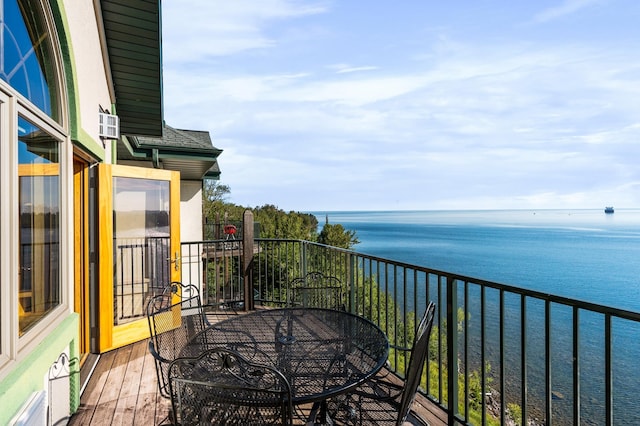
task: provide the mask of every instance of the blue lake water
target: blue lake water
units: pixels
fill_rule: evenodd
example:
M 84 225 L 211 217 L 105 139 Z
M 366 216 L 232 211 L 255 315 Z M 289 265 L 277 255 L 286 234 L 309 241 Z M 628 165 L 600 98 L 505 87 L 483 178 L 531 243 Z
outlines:
M 640 312 L 640 209 L 617 209 L 614 214 L 605 214 L 603 209 L 593 210 L 534 210 L 339 212 L 314 212 L 321 226 L 327 220 L 355 231 L 360 243 L 353 248 L 358 252 L 426 267 L 632 311 Z M 635 408 L 640 389 L 640 373 L 635 366 L 640 356 L 640 347 L 637 343 L 640 332 L 640 326 L 626 324 L 617 328 L 613 339 L 616 356 L 614 360 L 614 389 L 616 424 L 640 424 L 640 415 Z M 554 327 L 567 328 L 556 332 L 555 344 L 567 348 L 560 353 L 559 365 L 566 365 L 554 372 L 554 389 L 570 395 L 571 351 L 571 312 L 555 311 Z M 603 419 L 603 383 L 593 383 L 586 374 L 581 385 L 588 403 L 583 413 L 584 424 L 600 424 Z M 582 369 L 601 369 L 604 356 L 603 341 L 590 339 L 588 330 L 581 340 L 590 355 L 582 359 Z M 585 315 L 580 321 L 593 322 L 594 335 L 603 336 L 600 320 Z M 528 345 L 531 351 L 544 348 L 544 341 Z M 534 306 L 529 313 L 543 317 L 543 311 Z M 555 424 L 570 424 L 567 419 L 556 419 Z M 603 378 L 602 371 L 598 371 L 597 377 Z M 567 405 L 562 415 L 571 410 Z M 561 410 L 562 401 L 556 403 Z M 544 363 L 533 363 L 538 367 Z
M 640 311 L 640 210 L 619 209 L 613 214 L 605 214 L 603 210 L 535 210 L 457 211 L 325 212 L 314 212 L 321 227 L 327 217 L 330 222 L 355 231 L 360 243 L 354 247 L 356 251 L 426 267 L 497 282 L 634 311 Z

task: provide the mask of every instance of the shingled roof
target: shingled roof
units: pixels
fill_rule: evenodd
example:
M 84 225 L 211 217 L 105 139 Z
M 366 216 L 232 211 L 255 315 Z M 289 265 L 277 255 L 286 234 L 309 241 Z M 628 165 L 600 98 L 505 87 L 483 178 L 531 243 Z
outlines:
M 153 162 L 153 167 L 180 171 L 182 180 L 218 179 L 220 174 L 217 158 L 223 151 L 213 146 L 209 132 L 192 130 L 176 129 L 164 124 L 162 138 L 135 136 L 125 136 L 118 143 L 118 161 L 138 161 Z

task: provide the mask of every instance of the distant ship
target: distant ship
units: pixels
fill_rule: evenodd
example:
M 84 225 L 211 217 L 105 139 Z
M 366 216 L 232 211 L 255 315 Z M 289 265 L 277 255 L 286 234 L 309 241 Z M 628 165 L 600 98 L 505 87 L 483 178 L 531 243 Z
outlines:
M 610 206 L 607 207 L 606 206 L 604 212 L 607 213 L 614 213 L 614 208 Z

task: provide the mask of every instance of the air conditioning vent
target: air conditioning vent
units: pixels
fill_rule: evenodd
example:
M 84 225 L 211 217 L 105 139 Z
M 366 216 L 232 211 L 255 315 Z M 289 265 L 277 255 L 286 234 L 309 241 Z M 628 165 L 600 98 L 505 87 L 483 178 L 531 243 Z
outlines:
M 104 113 L 99 113 L 99 136 L 104 139 L 119 139 L 120 136 L 119 131 L 119 120 L 118 116 L 110 114 Z
M 45 390 L 31 394 L 31 396 L 21 409 L 17 415 L 11 420 L 10 425 L 17 426 L 39 426 L 47 423 L 46 413 L 47 403 Z

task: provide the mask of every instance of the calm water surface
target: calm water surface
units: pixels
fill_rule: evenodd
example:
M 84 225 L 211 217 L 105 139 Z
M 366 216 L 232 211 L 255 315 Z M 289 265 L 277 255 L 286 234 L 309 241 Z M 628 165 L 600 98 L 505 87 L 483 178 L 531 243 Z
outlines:
M 634 311 L 640 310 L 640 210 L 619 209 L 613 214 L 605 214 L 603 210 L 535 210 L 457 211 L 324 212 L 313 212 L 322 226 L 327 218 L 331 224 L 342 224 L 346 229 L 355 230 L 360 243 L 355 247 L 356 251 L 422 266 L 582 300 Z
M 640 312 L 640 209 L 619 209 L 613 214 L 605 214 L 603 210 L 536 210 L 455 211 L 315 212 L 321 227 L 325 220 L 355 231 L 360 243 L 354 249 L 359 252 L 426 267 L 632 311 Z M 613 345 L 614 401 L 615 424 L 640 424 L 640 415 L 635 407 L 640 393 L 640 369 L 636 368 L 640 355 L 640 326 L 625 324 L 621 326 L 614 325 Z M 581 337 L 581 349 L 585 354 L 582 361 L 583 424 L 595 425 L 604 420 L 604 389 L 602 365 L 604 357 L 602 319 L 584 314 L 580 321 L 587 324 Z M 571 310 L 554 309 L 553 344 L 557 350 L 554 361 L 553 390 L 569 397 L 553 403 L 558 411 L 554 424 L 570 424 L 571 403 Z M 531 360 L 531 382 L 544 383 L 543 361 L 544 347 L 543 334 L 534 329 L 528 330 L 528 355 Z M 534 304 L 527 309 L 533 323 L 543 324 L 544 306 Z M 506 301 L 508 315 L 511 306 L 514 317 L 512 324 L 519 324 L 519 300 Z M 543 407 L 543 388 L 531 388 L 534 406 Z M 518 372 L 508 372 L 507 382 L 518 392 Z M 505 331 L 507 339 L 517 339 L 518 329 L 510 330 L 510 322 Z M 505 356 L 517 360 L 521 354 L 508 347 Z M 490 347 L 488 357 L 497 357 Z M 470 327 L 477 322 L 477 318 L 471 318 Z

